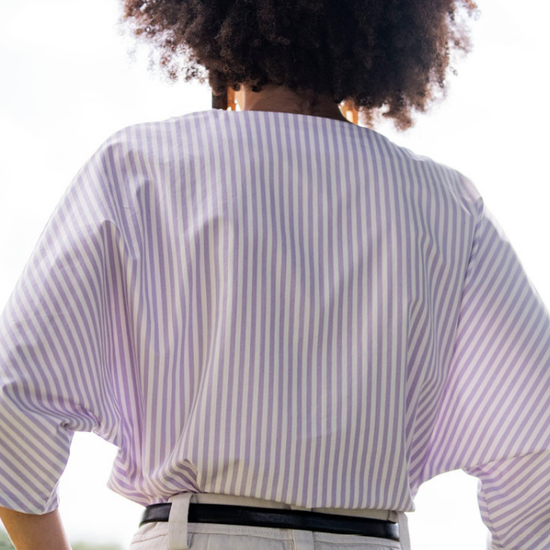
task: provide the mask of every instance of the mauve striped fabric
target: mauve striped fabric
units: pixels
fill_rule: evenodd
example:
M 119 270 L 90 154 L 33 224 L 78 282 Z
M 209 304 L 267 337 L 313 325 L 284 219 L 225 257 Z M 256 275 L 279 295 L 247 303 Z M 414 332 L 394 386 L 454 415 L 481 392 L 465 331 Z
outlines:
M 208 110 L 126 127 L 107 139 L 76 174 L 49 219 L 0 317 L 0 506 L 40 515 L 58 508 L 58 485 L 75 431 L 92 431 L 119 449 L 107 487 L 142 506 L 167 501 L 170 496 L 183 491 L 245 495 L 309 507 L 377 508 L 412 512 L 419 485 L 440 473 L 461 469 L 479 478 L 479 508 L 492 537 L 492 550 L 549 550 L 550 542 L 550 315 L 509 241 L 472 182 L 457 171 L 399 147 L 375 131 L 333 119 L 277 112 Z

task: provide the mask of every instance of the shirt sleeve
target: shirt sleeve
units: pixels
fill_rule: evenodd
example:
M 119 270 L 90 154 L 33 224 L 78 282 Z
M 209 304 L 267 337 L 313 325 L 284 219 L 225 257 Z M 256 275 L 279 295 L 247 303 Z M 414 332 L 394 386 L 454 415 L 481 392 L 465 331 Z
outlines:
M 44 514 L 59 508 L 58 483 L 68 460 L 71 441 L 75 431 L 95 432 L 112 443 L 117 444 L 116 409 L 110 392 L 111 382 L 112 344 L 109 334 L 121 328 L 113 325 L 113 316 L 110 306 L 116 263 L 115 224 L 107 215 L 110 200 L 105 185 L 101 152 L 97 152 L 81 169 L 69 186 L 51 215 L 0 316 L 0 506 L 26 513 Z
M 460 469 L 479 478 L 478 499 L 482 518 L 489 530 L 489 549 L 494 550 L 547 550 L 550 546 L 550 315 L 504 231 L 481 198 L 478 205 L 473 241 L 463 286 L 451 363 L 425 464 L 424 479 L 428 479 L 440 473 Z
M 547 550 L 550 546 L 550 451 L 529 454 L 491 462 L 477 467 L 465 468 L 466 472 L 478 478 L 478 499 L 482 520 L 489 529 L 488 550 Z

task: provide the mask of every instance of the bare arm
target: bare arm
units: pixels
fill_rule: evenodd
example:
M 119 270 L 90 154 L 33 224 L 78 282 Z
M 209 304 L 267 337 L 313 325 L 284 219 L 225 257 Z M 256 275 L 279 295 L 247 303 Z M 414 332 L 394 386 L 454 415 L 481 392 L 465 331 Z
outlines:
M 58 510 L 42 515 L 26 514 L 6 508 L 0 507 L 0 518 L 14 545 L 17 550 L 72 550 L 65 533 Z

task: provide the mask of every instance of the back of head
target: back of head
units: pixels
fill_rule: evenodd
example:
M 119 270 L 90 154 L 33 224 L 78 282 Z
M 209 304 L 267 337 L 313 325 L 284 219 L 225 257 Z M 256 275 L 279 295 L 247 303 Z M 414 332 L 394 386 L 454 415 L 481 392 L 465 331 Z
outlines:
M 413 112 L 425 112 L 434 101 L 444 98 L 448 72 L 452 70 L 453 55 L 469 52 L 470 44 L 465 16 L 478 13 L 473 0 L 161 0 L 123 0 L 124 12 L 119 22 L 128 25 L 134 35 L 149 42 L 160 55 L 159 64 L 162 73 L 173 83 L 182 76 L 186 82 L 196 79 L 203 83 L 207 78 L 215 96 L 225 94 L 229 86 L 238 91 L 243 83 L 258 93 L 266 84 L 283 85 L 296 90 L 313 90 L 320 94 L 329 94 L 335 102 L 349 101 L 357 110 L 363 124 L 372 128 L 380 117 L 391 118 L 398 129 L 404 130 L 414 125 Z

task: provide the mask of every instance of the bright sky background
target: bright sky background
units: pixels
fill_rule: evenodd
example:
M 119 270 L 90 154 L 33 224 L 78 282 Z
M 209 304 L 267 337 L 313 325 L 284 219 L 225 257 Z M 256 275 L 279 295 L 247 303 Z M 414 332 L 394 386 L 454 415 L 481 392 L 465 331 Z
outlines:
M 2 0 L 0 7 L 0 253 L 0 309 L 5 304 L 50 215 L 77 171 L 109 136 L 121 128 L 139 122 L 165 119 L 211 108 L 211 92 L 207 84 L 179 84 L 170 86 L 147 71 L 147 48 L 139 48 L 135 64 L 127 56 L 135 43 L 117 33 L 116 23 L 120 8 L 119 0 Z M 397 134 L 389 124 L 377 130 L 416 152 L 452 166 L 471 178 L 505 231 L 544 302 L 550 306 L 550 190 L 548 129 L 550 125 L 547 22 L 550 15 L 550 4 L 539 0 L 479 0 L 482 17 L 472 24 L 474 49 L 470 56 L 456 65 L 460 76 L 452 79 L 448 99 L 418 120 L 417 127 L 405 134 Z M 75 434 L 70 460 L 60 486 L 60 510 L 70 541 L 117 542 L 127 549 L 143 509 L 104 487 L 117 449 L 93 434 Z M 416 512 L 408 514 L 413 550 L 441 550 L 443 540 L 445 550 L 486 550 L 486 527 L 482 524 L 477 501 L 477 479 L 459 471 L 441 475 L 423 485 L 416 498 Z

